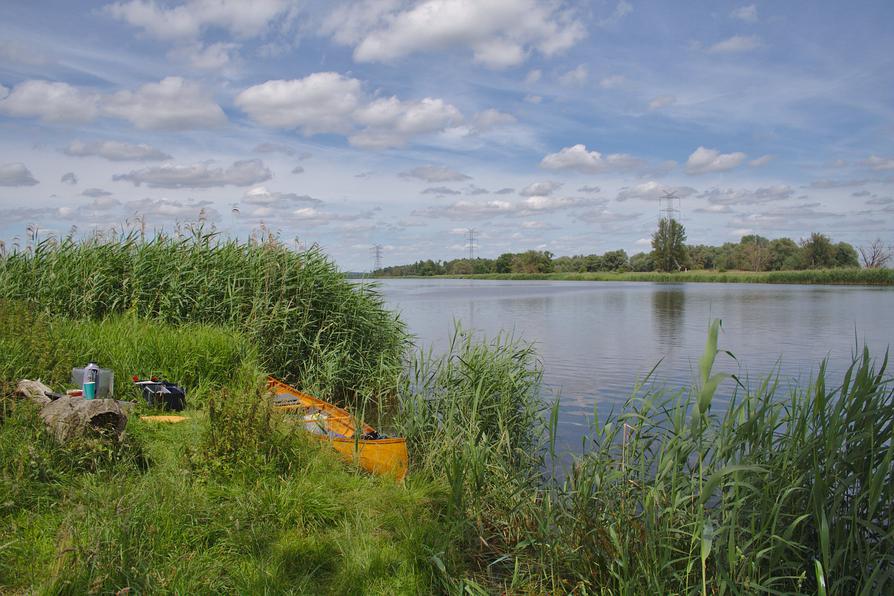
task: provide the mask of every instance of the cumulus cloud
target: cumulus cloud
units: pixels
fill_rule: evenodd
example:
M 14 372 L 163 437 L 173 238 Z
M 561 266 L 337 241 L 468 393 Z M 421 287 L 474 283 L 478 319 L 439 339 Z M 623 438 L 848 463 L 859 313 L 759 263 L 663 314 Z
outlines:
M 542 77 L 542 71 L 539 69 L 531 69 L 527 74 L 525 78 L 525 84 L 530 85 L 537 83 Z
M 99 198 L 108 197 L 112 195 L 112 193 L 103 189 L 97 188 L 88 188 L 81 192 L 81 195 L 84 196 L 94 198 Z
M 719 153 L 717 150 L 707 148 L 700 146 L 690 155 L 686 163 L 686 172 L 691 175 L 698 175 L 708 173 L 727 171 L 738 167 L 747 157 L 745 153 L 739 152 L 724 154 Z
M 709 53 L 720 54 L 740 53 L 754 50 L 762 46 L 762 42 L 758 36 L 754 35 L 745 36 L 741 35 L 736 35 L 711 45 L 707 50 Z
M 476 201 L 461 199 L 449 205 L 432 207 L 422 210 L 416 210 L 412 214 L 418 216 L 463 220 L 474 218 L 489 218 L 499 216 L 526 216 L 587 207 L 604 204 L 605 200 L 596 200 L 587 198 L 544 196 L 530 196 L 518 202 L 502 200 Z
M 698 198 L 707 199 L 709 203 L 720 205 L 748 205 L 766 203 L 789 199 L 795 195 L 795 191 L 792 187 L 785 185 L 772 186 L 754 189 L 727 189 L 713 188 L 699 194 Z
M 875 155 L 871 155 L 862 163 L 875 171 L 887 171 L 894 170 L 894 158 L 885 158 Z
M 111 161 L 161 161 L 171 159 L 172 156 L 146 144 L 133 144 L 116 141 L 97 141 L 86 143 L 76 140 L 63 150 L 65 154 L 78 157 L 95 156 L 101 157 Z
M 735 8 L 730 14 L 731 18 L 737 19 L 749 23 L 756 23 L 758 20 L 758 11 L 756 5 L 752 4 Z
M 595 194 L 600 192 L 601 188 L 597 186 L 586 186 L 586 185 L 577 189 L 579 192 Z
M 656 110 L 664 108 L 673 105 L 676 101 L 676 97 L 673 95 L 661 95 L 654 98 L 649 102 L 648 106 L 650 110 Z
M 429 183 L 436 183 L 471 180 L 471 177 L 445 166 L 426 165 L 414 168 L 400 173 L 399 177 L 406 179 L 415 179 L 422 180 Z
M 227 119 L 222 109 L 199 84 L 177 77 L 166 77 L 158 83 L 144 84 L 135 91 L 124 90 L 113 94 L 105 99 L 102 105 L 104 114 L 126 120 L 141 129 L 168 130 L 198 129 L 218 127 L 226 123 Z
M 562 183 L 553 181 L 544 181 L 530 184 L 519 191 L 520 196 L 535 196 L 537 195 L 546 196 L 550 195 L 564 185 Z
M 301 129 L 306 135 L 329 132 L 346 133 L 351 130 L 350 117 L 361 102 L 361 82 L 357 79 L 346 77 L 334 72 L 319 72 L 294 80 L 272 80 L 248 88 L 236 96 L 235 103 L 255 121 L 266 126 Z
M 303 166 L 299 165 L 296 165 L 291 171 L 292 174 L 299 174 L 304 173 L 305 170 Z
M 168 58 L 189 64 L 192 68 L 200 70 L 211 70 L 218 71 L 225 68 L 236 60 L 236 54 L 240 46 L 240 44 L 219 42 L 206 45 L 199 43 L 177 47 L 168 52 Z
M 0 186 L 32 186 L 40 183 L 34 177 L 28 168 L 23 163 L 17 162 L 0 165 Z
M 144 198 L 127 202 L 123 205 L 128 211 L 145 218 L 152 218 L 173 221 L 196 221 L 200 219 L 211 220 L 219 219 L 219 214 L 213 207 L 211 201 L 183 201 L 164 198 Z
M 535 50 L 548 57 L 568 49 L 585 36 L 585 30 L 570 12 L 551 2 L 532 0 L 473 2 L 462 0 L 424 0 L 411 7 L 389 2 L 367 3 L 351 3 L 333 12 L 324 24 L 324 30 L 340 43 L 354 46 L 354 58 L 359 62 L 389 62 L 414 53 L 467 48 L 472 51 L 474 61 L 490 68 L 504 68 L 519 65 Z
M 602 199 L 595 200 L 590 198 L 570 197 L 538 196 L 530 196 L 515 205 L 516 211 L 521 215 L 525 215 L 538 212 L 549 212 L 590 206 L 596 204 L 604 204 L 606 201 Z
M 458 109 L 440 99 L 426 98 L 420 101 L 402 101 L 394 97 L 376 100 L 354 112 L 354 120 L 365 128 L 348 138 L 352 145 L 367 148 L 383 148 L 403 146 L 414 136 L 438 132 L 462 121 L 462 115 Z
M 611 171 L 627 170 L 643 166 L 645 162 L 627 154 L 612 154 L 604 155 L 597 151 L 588 151 L 585 145 L 579 144 L 563 148 L 559 152 L 546 155 L 540 163 L 542 168 L 554 170 L 568 169 L 586 173 L 595 173 Z
M 270 192 L 265 186 L 259 186 L 251 189 L 246 192 L 240 202 L 253 207 L 262 207 L 272 211 L 274 210 L 285 211 L 308 206 L 318 206 L 323 204 L 322 200 L 306 195 L 300 195 L 293 193 Z
M 64 184 L 77 185 L 78 181 L 77 175 L 73 172 L 67 172 L 60 178 L 60 182 Z
M 183 165 L 168 163 L 114 176 L 115 181 L 130 181 L 136 186 L 145 185 L 156 188 L 207 188 L 228 186 L 250 186 L 270 179 L 272 174 L 262 161 L 255 159 L 234 162 L 231 166 L 224 168 L 214 166 L 208 162 L 189 165 Z
M 501 195 L 514 194 L 515 190 L 515 189 L 507 187 L 506 188 L 502 188 L 493 192 L 495 194 Z
M 0 113 L 16 117 L 37 118 L 46 123 L 67 123 L 74 124 L 87 122 L 95 118 L 98 112 L 99 95 L 92 92 L 81 90 L 66 83 L 40 80 L 29 80 L 20 83 L 5 95 L 0 91 Z
M 624 201 L 633 199 L 654 201 L 669 193 L 673 193 L 677 198 L 685 198 L 694 195 L 697 191 L 693 188 L 685 186 L 675 186 L 664 185 L 654 181 L 649 181 L 630 187 L 623 187 L 619 192 L 616 198 L 617 201 Z
M 560 75 L 558 81 L 564 85 L 580 85 L 586 82 L 589 75 L 587 65 L 581 64 L 575 68 Z
M 604 89 L 615 89 L 624 86 L 628 80 L 622 75 L 611 75 L 600 80 L 600 86 Z
M 510 114 L 499 111 L 495 109 L 487 109 L 475 115 L 473 123 L 474 128 L 478 131 L 485 132 L 492 129 L 513 124 L 517 122 L 516 118 Z
M 490 191 L 484 188 L 476 186 L 477 185 L 469 184 L 464 191 L 466 195 L 476 195 L 489 194 Z
M 242 38 L 256 37 L 263 34 L 275 18 L 284 15 L 289 9 L 291 3 L 287 0 L 254 0 L 249 3 L 239 0 L 189 0 L 172 5 L 160 5 L 153 1 L 131 0 L 126 2 L 116 2 L 108 5 L 103 9 L 106 14 L 142 30 L 153 37 L 164 40 L 187 40 L 196 38 L 209 29 L 220 29 Z
M 767 164 L 774 159 L 774 156 L 767 154 L 754 159 L 749 162 L 749 166 L 754 167 L 761 167 Z
M 439 196 L 456 195 L 463 194 L 459 191 L 447 187 L 441 186 L 439 187 L 430 187 L 423 190 L 420 194 L 431 194 Z

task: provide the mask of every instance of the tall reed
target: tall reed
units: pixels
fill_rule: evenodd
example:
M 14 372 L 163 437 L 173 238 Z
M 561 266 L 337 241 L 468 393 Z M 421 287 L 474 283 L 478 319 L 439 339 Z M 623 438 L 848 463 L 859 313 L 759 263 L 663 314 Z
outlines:
M 172 324 L 201 323 L 223 326 L 241 332 L 258 347 L 269 372 L 300 382 L 330 396 L 345 396 L 352 393 L 377 394 L 394 390 L 407 343 L 403 324 L 383 307 L 383 300 L 372 285 L 358 286 L 346 280 L 316 246 L 295 252 L 272 240 L 254 244 L 227 240 L 199 230 L 184 238 L 159 236 L 145 243 L 130 235 L 106 241 L 95 239 L 83 242 L 44 240 L 29 250 L 10 253 L 0 259 L 0 298 L 24 301 L 52 315 L 80 319 L 94 319 L 121 313 Z

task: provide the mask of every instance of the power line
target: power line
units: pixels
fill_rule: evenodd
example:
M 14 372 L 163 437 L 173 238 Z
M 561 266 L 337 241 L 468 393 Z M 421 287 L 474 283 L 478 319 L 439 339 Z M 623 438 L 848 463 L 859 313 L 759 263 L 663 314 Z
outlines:
M 371 252 L 374 256 L 375 266 L 374 271 L 381 270 L 383 265 L 382 261 L 383 251 L 383 245 L 379 244 L 372 245 Z
M 475 243 L 475 236 L 476 230 L 472 228 L 469 228 L 467 234 L 469 254 L 469 260 L 473 260 L 474 251 Z

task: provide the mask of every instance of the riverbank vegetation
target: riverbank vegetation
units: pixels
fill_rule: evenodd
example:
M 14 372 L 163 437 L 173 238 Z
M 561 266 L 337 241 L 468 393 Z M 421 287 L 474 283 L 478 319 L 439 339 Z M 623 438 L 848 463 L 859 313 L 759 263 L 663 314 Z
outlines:
M 652 239 L 653 250 L 628 256 L 625 250 L 609 251 L 603 254 L 556 256 L 546 251 L 528 251 L 520 253 L 505 253 L 494 259 L 481 258 L 444 261 L 421 260 L 412 264 L 387 267 L 373 273 L 380 277 L 482 275 L 501 274 L 528 275 L 600 273 L 685 273 L 706 271 L 715 274 L 731 271 L 737 274 L 771 272 L 812 271 L 835 269 L 859 270 L 862 257 L 865 270 L 881 269 L 889 261 L 885 257 L 891 252 L 878 241 L 869 247 L 861 247 L 863 256 L 858 258 L 858 252 L 850 244 L 842 242 L 834 243 L 823 234 L 814 234 L 798 243 L 788 238 L 769 239 L 755 235 L 744 236 L 739 243 L 726 243 L 720 246 L 685 245 L 685 231 L 676 221 L 663 222 Z M 855 278 L 852 273 L 840 279 Z M 684 281 L 699 281 L 692 277 Z
M 31 287 L 0 306 L 0 584 L 11 591 L 87 593 L 129 589 L 140 592 L 485 593 L 886 593 L 894 589 L 894 386 L 886 364 L 861 351 L 843 378 L 828 378 L 822 366 L 813 382 L 790 387 L 773 377 L 749 387 L 714 371 L 715 358 L 722 358 L 719 323 L 711 326 L 694 388 L 675 392 L 631 379 L 632 396 L 623 411 L 590 420 L 579 453 L 571 457 L 555 453 L 558 404 L 542 392 L 536 351 L 510 338 L 479 339 L 459 329 L 444 355 L 399 350 L 398 362 L 356 369 L 328 347 L 332 338 L 365 333 L 367 322 L 390 320 L 373 288 L 359 289 L 352 316 L 323 303 L 291 337 L 322 365 L 279 359 L 265 342 L 282 341 L 274 325 L 263 335 L 234 313 L 253 313 L 252 307 L 227 306 L 231 320 L 214 319 L 193 305 L 179 319 L 164 317 L 165 309 L 133 308 L 67 310 L 79 301 L 47 288 L 56 278 L 33 270 L 36 253 L 0 263 L 0 289 Z M 131 416 L 124 442 L 112 445 L 93 437 L 63 448 L 44 433 L 31 405 L 12 398 L 10 383 L 21 376 L 39 376 L 56 387 L 66 381 L 71 365 L 95 359 L 114 368 L 120 384 L 134 372 L 154 372 L 182 382 L 188 388 L 189 422 L 158 428 Z M 278 366 L 325 399 L 352 401 L 357 414 L 409 440 L 412 470 L 404 487 L 362 473 L 311 442 L 269 409 L 261 395 L 264 377 Z M 201 238 L 170 249 L 174 261 L 155 271 L 161 287 L 200 287 L 195 277 L 238 286 L 242 268 L 218 270 L 231 261 L 210 259 L 204 267 L 184 267 L 198 255 L 215 254 L 214 238 Z M 100 250 L 134 263 L 121 246 L 44 246 L 41 265 L 65 255 L 81 275 L 75 294 L 100 287 L 87 304 L 117 304 L 115 283 L 91 279 L 92 269 L 80 262 Z M 233 295 L 284 309 L 320 298 L 303 295 L 320 288 L 345 300 L 331 265 L 319 264 L 323 273 L 289 273 L 313 280 L 282 295 L 276 285 Z M 395 337 L 347 344 L 368 364 L 381 344 L 405 345 L 401 326 L 382 327 Z M 267 243 L 228 248 L 268 265 L 263 250 L 300 268 L 305 262 Z M 345 384 L 354 374 L 369 391 L 365 400 Z M 137 398 L 124 384 L 121 397 Z

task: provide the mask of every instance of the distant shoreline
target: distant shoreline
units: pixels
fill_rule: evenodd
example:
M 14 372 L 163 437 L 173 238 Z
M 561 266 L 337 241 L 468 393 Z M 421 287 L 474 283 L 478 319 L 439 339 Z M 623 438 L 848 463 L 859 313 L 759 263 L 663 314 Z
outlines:
M 724 272 L 703 270 L 671 273 L 649 272 L 625 272 L 621 273 L 603 272 L 559 273 L 504 273 L 426 276 L 369 276 L 368 279 L 456 279 L 501 280 L 597 281 L 675 282 L 696 283 L 751 283 L 776 284 L 894 286 L 894 269 L 827 269 L 825 270 L 804 270 L 763 272 L 731 271 Z

